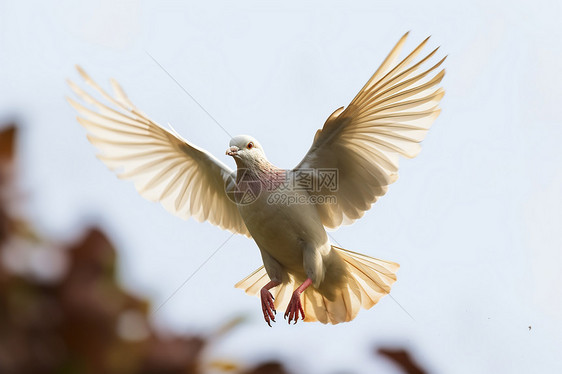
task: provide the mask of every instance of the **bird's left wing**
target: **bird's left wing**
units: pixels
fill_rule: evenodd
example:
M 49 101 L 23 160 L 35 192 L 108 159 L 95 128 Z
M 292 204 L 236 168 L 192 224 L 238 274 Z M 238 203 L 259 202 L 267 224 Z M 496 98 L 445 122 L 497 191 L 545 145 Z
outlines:
M 429 67 L 424 64 L 436 53 L 436 49 L 415 63 L 411 63 L 426 44 L 427 39 L 400 62 L 397 58 L 408 34 L 404 34 L 375 73 L 347 107 L 336 110 L 327 120 L 322 129 L 317 132 L 310 150 L 295 169 L 295 173 L 306 172 L 314 177 L 314 189 L 310 194 L 334 196 L 336 201 L 328 197 L 317 198 L 317 208 L 324 226 L 334 228 L 342 224 L 349 223 L 361 217 L 379 197 L 385 194 L 389 185 L 397 179 L 398 161 L 400 155 L 411 158 L 418 154 L 420 145 L 430 126 L 440 112 L 438 105 L 445 92 L 439 85 L 444 75 L 444 69 L 434 74 L 444 59 Z
M 95 98 L 69 80 L 69 85 L 80 98 L 92 106 L 95 110 L 90 109 L 69 98 L 69 103 L 79 112 L 78 122 L 88 130 L 88 140 L 102 152 L 98 156 L 109 168 L 118 172 L 120 178 L 132 180 L 136 188 L 141 195 L 151 201 L 159 201 L 170 212 L 184 219 L 192 217 L 201 222 L 206 220 L 224 229 L 251 237 L 235 204 L 228 196 L 225 187 L 233 187 L 235 182 L 232 170 L 206 151 L 181 138 L 174 130 L 168 130 L 154 122 L 134 106 L 117 83 L 111 80 L 114 96 L 109 95 L 80 68 L 76 67 L 88 85 L 100 94 L 107 104 Z

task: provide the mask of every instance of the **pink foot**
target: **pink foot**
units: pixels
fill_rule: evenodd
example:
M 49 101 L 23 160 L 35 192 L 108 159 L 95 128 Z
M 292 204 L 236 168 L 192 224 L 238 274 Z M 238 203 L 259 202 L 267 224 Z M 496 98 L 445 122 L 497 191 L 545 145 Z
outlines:
M 295 291 L 292 296 L 290 302 L 284 315 L 284 318 L 287 319 L 288 318 L 289 325 L 293 320 L 295 325 L 301 315 L 304 321 L 305 316 L 300 299 L 300 294 Z
M 300 300 L 300 296 L 303 291 L 312 284 L 312 280 L 309 278 L 307 278 L 306 281 L 295 290 L 291 298 L 291 300 L 283 317 L 286 319 L 288 318 L 289 325 L 293 320 L 295 325 L 301 315 L 303 321 L 305 318 L 305 314 Z
M 271 327 L 270 321 L 275 322 L 275 316 L 276 312 L 274 304 L 274 299 L 272 295 L 268 290 L 272 288 L 278 286 L 281 282 L 271 281 L 260 290 L 260 294 L 263 314 L 264 314 L 264 318 L 268 325 Z
M 260 292 L 262 308 L 264 319 L 271 328 L 271 321 L 275 322 L 275 317 L 276 311 L 274 305 L 274 299 L 271 293 L 266 289 L 262 288 Z

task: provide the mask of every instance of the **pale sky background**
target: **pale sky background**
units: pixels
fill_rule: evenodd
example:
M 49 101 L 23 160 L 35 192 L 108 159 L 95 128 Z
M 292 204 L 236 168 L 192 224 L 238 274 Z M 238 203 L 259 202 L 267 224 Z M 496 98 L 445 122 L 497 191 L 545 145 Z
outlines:
M 448 54 L 441 116 L 435 122 L 416 160 L 403 160 L 399 180 L 361 221 L 332 233 L 343 247 L 402 264 L 391 295 L 414 317 L 414 321 L 388 296 L 370 311 L 361 311 L 354 322 L 340 325 L 302 324 L 290 327 L 280 321 L 271 329 L 263 322 L 259 301 L 232 286 L 262 263 L 255 243 L 236 235 L 152 318 L 165 330 L 207 332 L 236 315 L 247 315 L 248 321 L 207 351 L 208 358 L 229 357 L 251 362 L 272 357 L 290 358 L 299 373 L 335 373 L 351 367 L 355 373 L 396 372 L 394 367 L 372 356 L 372 348 L 384 343 L 410 346 L 418 359 L 436 373 L 562 373 L 562 146 L 562 9 L 559 1 L 475 1 L 456 4 L 450 1 L 320 2 L 209 1 L 200 3 L 119 1 L 78 2 L 0 1 L 0 121 L 16 118 L 23 126 L 21 141 L 22 186 L 30 196 L 27 213 L 45 234 L 71 241 L 86 224 L 98 224 L 109 233 L 120 252 L 120 278 L 127 289 L 151 299 L 155 310 L 230 234 L 207 223 L 181 220 L 137 195 L 132 183 L 118 180 L 96 157 L 64 96 L 72 94 L 64 79 L 80 80 L 73 66 L 78 63 L 107 88 L 110 76 L 118 80 L 134 102 L 160 124 L 172 123 L 178 132 L 234 168 L 234 162 L 223 154 L 230 138 L 145 54 L 149 52 L 232 134 L 250 133 L 260 140 L 273 164 L 292 168 L 307 151 L 315 131 L 336 108 L 348 104 L 403 33 L 412 30 L 406 49 L 410 49 L 430 34 L 429 48 L 441 45 L 440 56 Z

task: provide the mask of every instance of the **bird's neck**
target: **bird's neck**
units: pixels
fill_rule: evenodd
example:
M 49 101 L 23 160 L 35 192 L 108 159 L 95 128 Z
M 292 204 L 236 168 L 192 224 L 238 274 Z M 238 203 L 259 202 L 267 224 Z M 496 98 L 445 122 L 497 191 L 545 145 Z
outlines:
M 287 170 L 282 169 L 275 166 L 265 159 L 260 159 L 254 161 L 251 165 L 243 164 L 238 164 L 236 183 L 260 181 L 263 187 L 274 188 L 285 181 L 287 177 Z

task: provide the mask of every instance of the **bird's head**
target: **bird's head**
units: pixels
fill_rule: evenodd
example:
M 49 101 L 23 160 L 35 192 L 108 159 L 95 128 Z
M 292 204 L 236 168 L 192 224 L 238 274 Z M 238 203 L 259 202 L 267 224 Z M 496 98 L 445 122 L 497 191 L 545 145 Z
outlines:
M 229 144 L 230 146 L 226 151 L 226 155 L 232 156 L 235 160 L 238 167 L 252 167 L 267 161 L 265 154 L 261 145 L 255 138 L 247 135 L 240 135 L 231 139 Z

